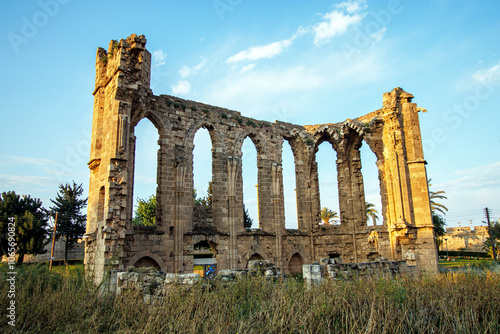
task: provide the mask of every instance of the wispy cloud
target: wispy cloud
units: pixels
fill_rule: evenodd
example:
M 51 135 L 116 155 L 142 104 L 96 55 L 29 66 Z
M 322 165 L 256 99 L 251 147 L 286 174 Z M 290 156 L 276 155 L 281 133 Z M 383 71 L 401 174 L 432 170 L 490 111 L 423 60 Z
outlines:
M 190 93 L 191 91 L 191 84 L 187 81 L 183 80 L 179 80 L 176 85 L 171 85 L 172 93 L 172 94 L 177 95 L 186 95 Z
M 480 70 L 475 72 L 472 76 L 475 81 L 480 82 L 487 82 L 500 81 L 500 63 L 498 64 L 493 66 L 485 70 Z
M 29 165 L 46 166 L 50 165 L 54 163 L 51 159 L 37 158 L 23 157 L 17 156 L 8 156 L 2 155 L 0 160 L 0 165 Z
M 344 10 L 348 12 L 349 13 L 354 13 L 367 8 L 368 7 L 366 3 L 366 1 L 360 0 L 351 0 L 349 1 L 343 2 L 336 5 L 336 8 Z
M 261 59 L 271 59 L 283 53 L 286 49 L 290 48 L 296 38 L 312 32 L 314 36 L 314 43 L 318 46 L 327 43 L 334 37 L 345 33 L 349 27 L 358 23 L 362 20 L 366 13 L 359 12 L 367 8 L 366 2 L 362 0 L 351 1 L 343 2 L 336 5 L 337 10 L 323 14 L 322 21 L 312 26 L 304 27 L 300 26 L 291 38 L 270 43 L 265 45 L 253 46 L 245 50 L 241 51 L 226 59 L 226 63 L 234 63 L 247 60 L 253 61 Z M 377 35 L 372 37 L 381 39 L 386 29 L 382 29 Z
M 377 43 L 381 41 L 385 34 L 387 30 L 387 29 L 385 26 L 378 31 L 374 33 L 370 36 L 373 40 L 373 43 Z
M 42 176 L 20 175 L 14 175 L 0 174 L 0 184 L 2 187 L 23 186 L 29 185 L 31 188 L 33 185 L 44 186 L 53 186 L 53 184 L 57 184 L 57 180 L 53 177 Z
M 292 38 L 288 39 L 271 43 L 266 45 L 251 47 L 248 49 L 240 52 L 230 57 L 225 61 L 228 63 L 232 63 L 241 61 L 246 60 L 252 60 L 252 61 L 265 58 L 272 58 L 282 53 L 284 50 L 292 45 Z
M 186 78 L 192 75 L 194 75 L 200 72 L 203 68 L 207 61 L 208 60 L 204 57 L 203 56 L 199 63 L 192 67 L 184 66 L 183 66 L 179 72 L 181 78 Z
M 314 40 L 315 45 L 320 46 L 329 42 L 334 37 L 345 33 L 350 26 L 357 24 L 366 16 L 366 13 L 360 13 L 359 11 L 364 9 L 367 7 L 365 1 L 350 1 L 341 3 L 336 6 L 339 10 L 335 10 L 327 13 L 322 16 L 323 21 L 313 26 Z
M 164 53 L 162 49 L 157 49 L 159 50 L 153 51 L 152 58 L 152 67 L 153 69 L 160 66 L 164 65 L 166 63 L 166 59 L 167 55 L 168 54 Z
M 448 191 L 459 191 L 467 193 L 486 188 L 497 187 L 500 189 L 500 161 L 490 164 L 469 169 L 457 171 L 453 174 L 457 176 L 456 179 L 443 183 L 437 185 L 432 188 L 441 189 Z
M 256 64 L 253 63 L 249 64 L 243 67 L 240 71 L 240 73 L 243 73 L 251 71 L 255 66 L 255 65 Z
M 269 96 L 273 96 L 274 101 L 276 98 L 276 94 L 295 92 L 305 92 L 321 86 L 322 80 L 316 73 L 302 66 L 297 66 L 292 68 L 281 70 L 274 69 L 270 70 L 252 71 L 246 73 L 242 76 L 237 71 L 233 76 L 225 78 L 213 83 L 210 88 L 206 93 L 207 98 L 214 104 L 227 105 L 232 105 L 236 100 L 239 104 L 247 102 L 250 105 L 255 105 L 255 97 L 258 96 L 260 100 L 264 100 Z

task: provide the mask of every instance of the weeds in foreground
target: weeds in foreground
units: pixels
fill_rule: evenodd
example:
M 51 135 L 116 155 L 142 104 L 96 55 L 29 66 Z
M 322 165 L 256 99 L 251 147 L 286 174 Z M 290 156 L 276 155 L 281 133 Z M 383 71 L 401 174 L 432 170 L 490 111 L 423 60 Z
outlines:
M 301 281 L 295 280 L 273 283 L 260 278 L 244 279 L 228 285 L 215 282 L 209 288 L 201 284 L 193 286 L 190 290 L 174 289 L 165 299 L 154 306 L 142 304 L 142 296 L 131 293 L 115 296 L 99 296 L 95 287 L 85 280 L 82 269 L 76 269 L 66 275 L 50 272 L 43 266 L 30 265 L 17 268 L 16 289 L 16 329 L 8 325 L 5 306 L 0 311 L 0 327 L 3 333 L 15 332 L 22 333 L 357 333 L 423 333 L 427 332 L 448 333 L 500 333 L 500 274 L 496 272 L 457 272 L 428 276 L 415 280 L 404 279 L 386 280 L 326 282 L 320 286 L 307 289 Z M 7 296 L 6 268 L 0 268 L 0 305 L 7 305 L 9 300 Z

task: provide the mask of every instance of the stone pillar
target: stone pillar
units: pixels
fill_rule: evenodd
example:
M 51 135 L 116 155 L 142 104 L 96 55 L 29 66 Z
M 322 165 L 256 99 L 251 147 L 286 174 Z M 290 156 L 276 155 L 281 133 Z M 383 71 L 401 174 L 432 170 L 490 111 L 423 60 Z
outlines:
M 243 223 L 236 217 L 242 217 L 244 212 L 236 212 L 236 197 L 237 179 L 242 180 L 238 176 L 241 172 L 241 159 L 239 158 L 229 156 L 227 159 L 227 168 L 228 174 L 227 183 L 227 198 L 228 215 L 229 229 L 229 242 L 228 257 L 229 269 L 237 269 L 238 248 L 237 241 L 237 223 Z
M 285 225 L 284 216 L 283 186 L 282 166 L 274 163 L 272 165 L 272 193 L 273 201 L 274 223 L 274 228 L 276 248 L 276 266 L 282 269 L 282 236 Z
M 383 136 L 385 164 L 386 186 L 389 200 L 388 207 L 388 227 L 390 234 L 392 255 L 395 260 L 402 259 L 404 254 L 412 254 L 412 262 L 416 261 L 421 269 L 437 273 L 437 251 L 434 239 L 434 231 L 431 214 L 428 188 L 418 118 L 418 108 L 411 101 L 413 96 L 397 87 L 392 92 L 384 94 L 384 132 Z
M 273 164 L 266 154 L 262 153 L 263 149 L 262 148 L 258 150 L 257 162 L 258 168 L 258 205 L 259 227 L 262 231 L 273 233 L 274 231 L 273 201 L 274 199 L 272 193 L 273 171 Z
M 149 79 L 151 55 L 145 48 L 146 39 L 142 36 L 131 35 L 130 37 L 119 42 L 111 42 L 107 52 L 100 47 L 97 52 L 96 63 L 96 72 L 93 127 L 91 143 L 91 159 L 88 164 L 91 169 L 88 206 L 89 210 L 86 238 L 86 262 L 88 271 L 99 284 L 103 278 L 106 265 L 111 269 L 117 269 L 123 266 L 124 248 L 127 225 L 130 190 L 129 168 L 131 168 L 130 157 L 129 137 L 130 121 L 133 111 L 133 101 L 141 89 L 149 90 Z M 106 192 L 103 207 L 104 220 L 100 223 L 95 219 L 102 219 L 93 213 L 99 206 L 99 197 L 103 186 Z M 145 90 L 140 93 L 146 95 Z M 112 258 L 117 260 L 112 262 Z
M 183 264 L 184 258 L 184 240 L 185 218 L 183 210 L 184 199 L 184 195 L 185 191 L 184 186 L 186 167 L 182 164 L 178 164 L 176 167 L 176 177 L 175 198 L 174 209 L 175 213 L 174 230 L 174 271 L 177 273 L 183 273 L 184 268 Z

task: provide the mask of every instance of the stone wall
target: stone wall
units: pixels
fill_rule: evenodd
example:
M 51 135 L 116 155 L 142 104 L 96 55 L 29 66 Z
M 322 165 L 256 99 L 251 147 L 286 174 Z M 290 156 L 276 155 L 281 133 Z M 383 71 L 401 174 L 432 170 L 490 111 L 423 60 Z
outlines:
M 308 286 L 321 284 L 324 279 L 342 280 L 361 279 L 369 279 L 392 278 L 405 276 L 410 277 L 417 277 L 419 272 L 417 266 L 408 266 L 406 261 L 387 261 L 387 259 L 380 259 L 379 261 L 359 263 L 344 263 L 331 259 L 321 259 L 319 263 L 308 265 L 304 265 L 303 269 L 304 281 Z
M 132 35 L 126 39 L 111 42 L 107 51 L 101 48 L 97 50 L 95 96 L 90 162 L 90 179 L 85 264 L 97 281 L 102 280 L 105 267 L 120 270 L 139 264 L 152 264 L 165 272 L 190 273 L 202 255 L 195 253 L 195 244 L 207 244 L 218 269 L 245 269 L 249 260 L 260 259 L 271 261 L 285 273 L 294 272 L 304 264 L 329 256 L 340 256 L 348 263 L 366 262 L 381 256 L 398 261 L 409 251 L 413 252 L 419 268 L 437 272 L 437 258 L 419 126 L 418 112 L 424 110 L 411 101 L 413 96 L 399 88 L 384 94 L 382 108 L 357 118 L 338 123 L 304 126 L 277 121 L 272 123 L 242 116 L 239 112 L 167 95 L 154 96 L 150 88 L 151 54 L 145 49 L 145 37 Z M 159 133 L 158 145 L 156 207 L 156 226 L 148 229 L 132 227 L 135 151 L 135 127 L 144 117 L 153 123 Z M 340 226 L 320 226 L 320 197 L 316 158 L 317 147 L 326 140 L 337 153 L 337 173 L 339 190 Z M 213 202 L 206 220 L 196 215 L 192 197 L 193 181 L 193 141 L 196 131 L 201 128 L 208 129 L 212 143 L 212 180 Z M 259 229 L 247 231 L 243 224 L 243 201 L 241 163 L 243 139 L 251 138 L 257 150 L 259 221 Z M 368 226 L 366 222 L 364 189 L 359 148 L 364 142 L 377 156 L 384 220 L 380 226 Z M 298 230 L 285 229 L 282 166 L 282 145 L 285 140 L 290 144 L 295 159 Z
M 474 252 L 484 252 L 483 246 L 488 237 L 488 230 L 487 226 L 475 226 L 472 230 L 471 227 L 460 227 L 446 228 L 446 233 L 442 236 L 443 242 L 440 248 L 443 251 L 449 250 L 450 251 L 458 251 L 462 250 Z

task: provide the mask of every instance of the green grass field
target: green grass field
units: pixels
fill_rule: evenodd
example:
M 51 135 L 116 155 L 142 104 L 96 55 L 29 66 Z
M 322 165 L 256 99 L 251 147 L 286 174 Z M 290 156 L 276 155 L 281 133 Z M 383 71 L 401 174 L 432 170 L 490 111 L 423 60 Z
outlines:
M 494 260 L 490 259 L 481 258 L 479 259 L 458 259 L 458 258 L 453 261 L 439 260 L 439 266 L 448 268 L 459 267 L 488 267 L 492 265 Z
M 300 281 L 295 280 L 273 283 L 258 277 L 239 280 L 233 284 L 214 282 L 210 286 L 199 284 L 188 289 L 175 287 L 165 299 L 152 307 L 143 303 L 142 295 L 131 293 L 103 296 L 99 294 L 95 286 L 86 280 L 82 265 L 55 267 L 53 272 L 48 272 L 48 265 L 23 265 L 16 268 L 17 273 L 15 283 L 16 327 L 9 326 L 6 307 L 12 299 L 9 295 L 8 271 L 5 265 L 0 267 L 0 328 L 2 333 L 430 333 L 500 333 L 500 274 L 498 269 L 493 270 L 462 271 L 443 274 L 425 275 L 418 279 L 331 281 L 327 280 L 322 285 L 309 289 Z

